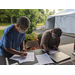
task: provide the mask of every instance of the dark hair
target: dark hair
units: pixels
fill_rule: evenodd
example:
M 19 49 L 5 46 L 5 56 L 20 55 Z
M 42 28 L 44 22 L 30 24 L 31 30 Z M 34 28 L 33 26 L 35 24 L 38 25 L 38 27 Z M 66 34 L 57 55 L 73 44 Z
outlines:
M 62 30 L 59 28 L 55 28 L 53 29 L 54 33 L 58 36 L 56 37 L 60 37 L 62 33 Z
M 30 21 L 27 17 L 23 16 L 19 17 L 17 20 L 17 25 L 18 23 L 20 27 L 21 26 L 27 28 L 30 26 Z

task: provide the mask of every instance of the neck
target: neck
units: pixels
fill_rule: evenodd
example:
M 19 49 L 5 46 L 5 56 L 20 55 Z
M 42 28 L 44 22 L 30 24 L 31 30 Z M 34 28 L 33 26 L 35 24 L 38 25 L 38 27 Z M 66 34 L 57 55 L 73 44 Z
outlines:
M 14 28 L 16 32 L 19 32 L 17 28 L 17 26 L 18 25 L 14 24 Z

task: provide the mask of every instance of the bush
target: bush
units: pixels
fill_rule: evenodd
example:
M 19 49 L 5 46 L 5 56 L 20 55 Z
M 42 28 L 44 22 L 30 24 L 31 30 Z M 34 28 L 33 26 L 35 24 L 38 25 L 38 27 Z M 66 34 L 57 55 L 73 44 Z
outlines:
M 36 28 L 36 26 L 35 22 L 31 22 L 30 26 L 26 32 L 27 34 L 31 34 Z
M 26 34 L 25 39 L 25 43 L 29 41 L 35 41 L 33 40 L 37 41 L 40 47 L 41 48 L 40 44 L 42 35 L 42 33 L 38 35 L 39 34 L 33 33 L 29 34 Z M 32 48 L 28 50 L 34 50 Z
M 39 43 L 41 40 L 41 38 L 43 33 L 42 33 L 38 35 Z
M 36 38 L 37 37 L 35 33 L 30 33 L 32 34 L 26 34 L 25 38 L 25 42 L 32 41 L 34 41 Z

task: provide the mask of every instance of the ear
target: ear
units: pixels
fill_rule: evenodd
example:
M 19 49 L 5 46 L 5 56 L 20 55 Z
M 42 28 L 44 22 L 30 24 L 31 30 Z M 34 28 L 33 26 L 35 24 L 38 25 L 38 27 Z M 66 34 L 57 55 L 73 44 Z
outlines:
M 16 24 L 17 27 L 19 27 L 19 24 Z
M 18 24 L 16 24 L 17 29 L 20 30 L 20 28 Z
M 52 33 L 54 33 L 54 30 L 52 30 Z

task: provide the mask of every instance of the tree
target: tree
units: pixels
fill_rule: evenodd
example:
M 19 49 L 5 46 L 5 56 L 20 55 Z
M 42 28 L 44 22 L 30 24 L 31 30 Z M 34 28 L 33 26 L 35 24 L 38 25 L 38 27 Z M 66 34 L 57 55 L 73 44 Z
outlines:
M 63 9 L 58 9 L 58 11 L 61 11 L 65 9 Z
M 38 10 L 36 9 L 27 9 L 23 10 L 23 12 L 25 15 L 26 16 L 29 18 L 31 23 L 30 22 L 30 26 L 26 32 L 27 33 L 29 34 L 33 32 L 33 31 L 36 27 L 35 21 L 37 20 L 38 14 Z
M 3 17 L 3 20 L 6 16 L 8 18 L 5 20 L 9 21 L 9 16 L 11 20 L 11 25 L 13 22 L 13 21 L 16 22 L 17 18 L 21 16 L 27 16 L 30 20 L 31 24 L 30 22 L 30 26 L 29 29 L 25 32 L 30 33 L 34 32 L 33 31 L 36 27 L 35 21 L 37 20 L 38 16 L 38 9 L 2 9 L 0 12 L 0 18 L 2 19 Z M 13 18 L 14 18 L 14 19 L 13 20 Z M 14 20 L 15 20 L 16 21 L 14 21 Z
M 39 23 L 43 23 L 44 21 L 44 15 L 45 11 L 42 9 L 38 9 L 38 15 L 37 22 Z
M 50 10 L 48 9 L 44 10 L 47 12 L 44 14 L 45 18 L 44 23 L 45 25 L 47 18 L 47 16 L 55 14 L 55 8 L 52 12 L 51 8 Z
M 10 15 L 11 23 L 12 25 L 13 23 L 13 18 L 14 16 L 18 17 L 19 15 L 19 9 L 5 9 L 6 12 L 9 17 Z
M 47 12 L 44 14 L 45 18 L 44 23 L 45 24 L 47 17 L 49 14 L 49 9 L 44 10 Z
M 55 9 L 54 9 L 52 14 L 55 14 Z
M 7 17 L 5 9 L 0 9 L 0 18 L 2 22 L 3 20 L 3 19 Z
M 45 13 L 43 9 L 39 9 L 37 10 L 43 14 Z

